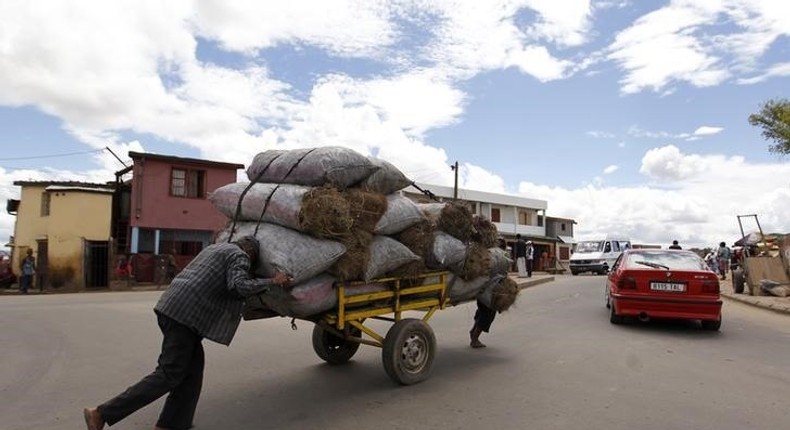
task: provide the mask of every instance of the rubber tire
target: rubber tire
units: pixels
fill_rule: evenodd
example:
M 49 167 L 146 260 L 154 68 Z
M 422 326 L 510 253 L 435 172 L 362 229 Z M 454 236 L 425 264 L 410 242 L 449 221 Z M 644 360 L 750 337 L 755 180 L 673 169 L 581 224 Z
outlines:
M 623 323 L 624 321 L 624 316 L 616 314 L 615 304 L 610 302 L 609 311 L 609 320 L 611 324 L 613 324 L 618 325 Z
M 315 325 L 312 334 L 312 342 L 314 350 L 319 357 L 326 362 L 332 365 L 338 365 L 346 363 L 352 358 L 359 348 L 360 343 L 345 340 L 324 329 L 320 325 Z M 361 331 L 357 328 L 351 326 L 350 334 L 357 337 L 361 336 Z
M 436 339 L 433 331 L 428 324 L 419 319 L 407 318 L 396 322 L 389 330 L 385 337 L 382 352 L 382 360 L 385 371 L 392 380 L 402 385 L 412 385 L 423 381 L 430 376 L 436 352 Z
M 745 277 L 742 269 L 737 269 L 731 273 L 732 278 L 733 288 L 735 293 L 742 294 L 744 293 L 745 283 Z
M 722 321 L 721 320 L 721 316 L 716 320 L 701 320 L 701 325 L 703 330 L 710 331 L 719 331 L 721 326 Z
M 573 276 L 576 276 L 580 273 L 576 271 L 575 271 L 571 271 L 571 272 Z

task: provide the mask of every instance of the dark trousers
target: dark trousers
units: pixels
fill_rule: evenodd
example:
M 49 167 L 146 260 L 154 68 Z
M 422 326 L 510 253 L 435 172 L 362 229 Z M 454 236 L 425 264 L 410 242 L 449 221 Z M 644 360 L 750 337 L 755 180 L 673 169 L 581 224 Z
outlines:
M 488 333 L 493 322 L 496 316 L 496 311 L 493 310 L 487 307 L 479 300 L 477 302 L 477 309 L 474 317 L 475 325 L 484 332 Z
M 33 275 L 21 275 L 19 279 L 19 289 L 21 293 L 26 294 L 27 294 L 30 287 L 32 283 Z
M 526 264 L 527 276 L 530 277 L 532 276 L 533 268 L 533 259 L 528 258 L 527 260 L 526 258 Z
M 191 329 L 166 316 L 157 313 L 158 323 L 164 337 L 156 369 L 137 383 L 129 387 L 121 394 L 99 406 L 98 409 L 105 421 L 111 426 L 134 412 L 156 400 L 165 394 L 169 393 L 163 409 L 157 422 L 157 426 L 175 430 L 190 429 L 202 387 L 204 363 L 204 354 L 201 337 Z

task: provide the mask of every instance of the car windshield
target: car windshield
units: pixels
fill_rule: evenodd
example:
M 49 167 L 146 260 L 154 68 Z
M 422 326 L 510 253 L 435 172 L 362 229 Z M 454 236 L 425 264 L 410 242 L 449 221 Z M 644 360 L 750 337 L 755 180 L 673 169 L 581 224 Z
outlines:
M 584 253 L 591 252 L 598 252 L 602 250 L 603 245 L 603 241 L 583 241 L 578 243 L 576 248 L 576 252 L 580 252 Z
M 703 260 L 695 254 L 690 252 L 679 252 L 673 251 L 657 250 L 655 251 L 646 251 L 632 252 L 628 254 L 628 267 L 635 268 L 666 268 L 672 270 L 707 270 L 707 266 Z

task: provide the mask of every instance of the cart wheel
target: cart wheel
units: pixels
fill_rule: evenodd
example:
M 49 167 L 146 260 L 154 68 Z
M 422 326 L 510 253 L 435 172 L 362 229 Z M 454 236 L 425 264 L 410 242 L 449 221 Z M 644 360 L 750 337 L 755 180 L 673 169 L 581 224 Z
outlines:
M 343 339 L 315 324 L 313 331 L 312 338 L 312 342 L 314 350 L 319 357 L 328 363 L 334 365 L 343 364 L 350 360 L 359 348 L 360 343 Z M 350 335 L 360 337 L 362 332 L 357 327 L 350 327 Z
M 432 369 L 436 348 L 436 340 L 433 331 L 428 324 L 419 319 L 408 318 L 396 322 L 390 329 L 385 337 L 382 353 L 382 359 L 385 370 L 392 380 L 403 385 L 412 385 L 427 379 Z

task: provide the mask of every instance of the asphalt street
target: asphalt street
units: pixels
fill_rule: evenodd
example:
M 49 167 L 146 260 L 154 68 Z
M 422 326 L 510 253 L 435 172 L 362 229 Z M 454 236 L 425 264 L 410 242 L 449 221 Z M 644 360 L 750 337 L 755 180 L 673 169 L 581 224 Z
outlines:
M 325 365 L 311 349 L 311 323 L 297 321 L 297 331 L 286 318 L 244 322 L 230 348 L 206 341 L 206 375 L 194 429 L 445 429 L 716 429 L 781 429 L 790 421 L 790 316 L 734 302 L 725 302 L 722 332 L 703 332 L 696 323 L 659 322 L 610 325 L 603 303 L 603 276 L 557 276 L 554 281 L 523 290 L 516 307 L 497 317 L 491 332 L 480 337 L 489 347 L 475 351 L 468 346 L 468 334 L 475 306 L 468 304 L 437 312 L 430 322 L 438 341 L 438 353 L 431 378 L 421 384 L 405 387 L 395 385 L 383 370 L 379 349 L 363 345 L 350 363 L 340 366 Z M 0 430 L 83 429 L 82 408 L 107 400 L 154 368 L 161 338 L 152 309 L 161 291 L 16 296 L 0 296 Z M 161 399 L 119 423 L 111 430 L 152 429 L 162 403 Z M 382 322 L 378 330 L 385 332 L 388 324 Z

